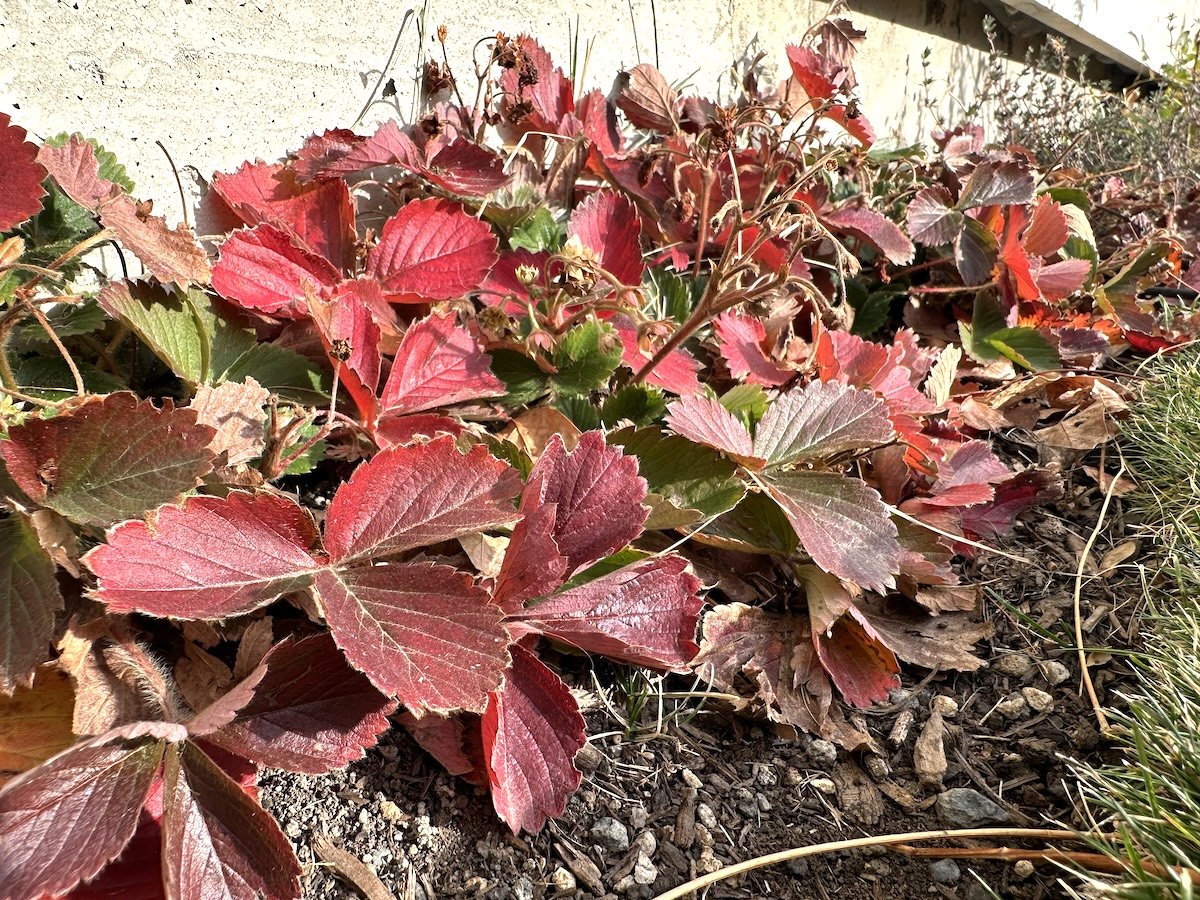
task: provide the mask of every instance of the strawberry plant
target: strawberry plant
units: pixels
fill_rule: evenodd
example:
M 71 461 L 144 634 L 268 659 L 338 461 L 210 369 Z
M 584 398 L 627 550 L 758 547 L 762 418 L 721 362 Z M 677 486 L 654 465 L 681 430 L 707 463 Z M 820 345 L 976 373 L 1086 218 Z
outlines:
M 390 121 L 365 137 L 340 128 L 313 136 L 284 160 L 216 174 L 201 206 L 206 238 L 154 216 L 110 154 L 76 134 L 34 145 L 6 118 L 0 120 L 0 373 L 4 515 L 0 522 L 0 704 L 44 704 L 65 721 L 18 756 L 0 798 L 0 882 L 4 896 L 300 896 L 299 863 L 254 794 L 258 765 L 319 774 L 357 759 L 395 719 L 451 772 L 488 789 L 499 817 L 515 831 L 536 831 L 561 812 L 582 778 L 572 761 L 587 737 L 567 673 L 578 653 L 705 678 L 753 712 L 855 748 L 871 745 L 834 700 L 866 708 L 899 686 L 900 661 L 932 669 L 979 667 L 975 589 L 960 583 L 951 560 L 1008 533 L 1016 517 L 1058 489 L 1051 470 L 1009 468 L 981 437 L 1022 394 L 981 392 L 1013 371 L 1103 359 L 1119 345 L 1176 339 L 1137 304 L 1138 289 L 1161 268 L 1162 247 L 1101 261 L 1076 195 L 1040 184 L 1022 152 L 985 147 L 974 131 L 952 136 L 935 162 L 879 152 L 856 99 L 852 61 L 862 33 L 835 16 L 786 49 L 787 78 L 774 85 L 752 64 L 728 104 L 679 93 L 648 64 L 621 74 L 612 96 L 578 90 L 531 36 L 494 37 L 469 106 L 453 71 L 426 71 L 427 113 L 408 127 Z M 750 568 L 774 589 L 752 606 L 708 574 Z M 95 266 L 89 251 L 108 244 L 145 271 L 117 278 Z M 1053 404 L 1080 388 L 1045 377 L 1036 389 Z M 900 166 L 912 167 L 917 188 L 893 189 Z

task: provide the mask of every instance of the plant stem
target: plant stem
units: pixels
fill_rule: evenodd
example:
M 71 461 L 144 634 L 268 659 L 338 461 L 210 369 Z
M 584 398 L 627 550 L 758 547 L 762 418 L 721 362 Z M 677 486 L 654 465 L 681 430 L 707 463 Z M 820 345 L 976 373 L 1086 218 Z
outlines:
M 816 855 L 875 846 L 886 846 L 933 840 L 976 838 L 1007 838 L 1084 841 L 1086 836 L 1076 831 L 1052 829 L 993 828 L 925 831 L 871 836 L 830 842 L 791 849 L 758 857 L 725 867 L 715 872 L 694 879 L 678 887 L 658 896 L 653 900 L 677 900 L 717 882 L 735 877 L 758 868 Z

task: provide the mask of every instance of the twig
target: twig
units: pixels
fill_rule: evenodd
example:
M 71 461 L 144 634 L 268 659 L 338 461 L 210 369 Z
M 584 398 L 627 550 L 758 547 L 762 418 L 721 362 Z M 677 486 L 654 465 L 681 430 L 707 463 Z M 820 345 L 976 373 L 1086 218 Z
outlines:
M 919 848 L 901 844 L 890 849 L 904 855 L 924 858 L 1026 860 L 1033 862 L 1048 862 L 1071 863 L 1095 872 L 1120 875 L 1128 873 L 1134 864 L 1111 858 L 1101 853 L 1060 851 L 1055 849 L 1037 850 L 1008 847 L 984 848 L 943 848 L 939 847 Z M 1178 867 L 1167 867 L 1153 861 L 1142 859 L 1136 864 L 1147 873 L 1157 878 L 1186 877 L 1193 885 L 1200 886 L 1200 871 Z
M 70 371 L 75 382 L 77 396 L 82 396 L 87 392 L 81 375 L 74 361 L 69 352 L 45 315 L 32 301 L 28 306 L 29 310 L 37 320 L 64 360 Z
M 1123 458 L 1118 472 L 1110 481 L 1095 525 L 1079 557 L 1073 592 L 1073 610 L 1075 638 L 1081 673 L 1081 679 L 1087 692 L 1102 735 L 1109 736 L 1112 732 L 1111 726 L 1100 704 L 1088 667 L 1086 649 L 1084 645 L 1081 611 L 1081 598 L 1084 573 L 1089 556 L 1103 527 L 1112 497 L 1120 479 L 1126 470 Z M 1104 467 L 1101 461 L 1101 472 Z
M 715 872 L 699 877 L 654 898 L 654 900 L 677 900 L 713 884 L 759 868 L 806 857 L 873 846 L 887 846 L 934 840 L 976 838 L 1005 838 L 1082 841 L 1086 839 L 1084 835 L 1075 831 L 1051 829 L 994 828 L 924 831 L 872 836 L 829 842 L 791 849 L 758 857 L 725 867 Z
M 155 140 L 156 144 L 164 154 L 173 173 L 178 189 L 181 202 L 181 208 L 182 220 L 185 227 L 190 229 L 190 225 L 187 207 L 186 195 L 176 166 L 169 152 L 161 140 Z
M 313 835 L 312 846 L 315 857 L 333 869 L 336 874 L 349 883 L 368 900 L 396 900 L 395 896 L 381 880 L 377 874 L 351 853 L 335 846 L 325 834 L 319 833 Z

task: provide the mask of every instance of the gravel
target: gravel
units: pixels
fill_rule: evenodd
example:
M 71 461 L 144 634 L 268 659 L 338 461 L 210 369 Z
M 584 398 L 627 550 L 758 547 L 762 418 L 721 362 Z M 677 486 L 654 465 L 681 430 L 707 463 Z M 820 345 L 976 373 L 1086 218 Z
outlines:
M 942 859 L 931 864 L 929 868 L 931 880 L 936 884 L 951 885 L 957 882 L 961 876 L 960 867 L 951 859 Z
M 983 794 L 971 788 L 953 788 L 938 794 L 935 805 L 939 819 L 948 827 L 963 828 L 974 828 L 1008 823 L 1010 816 L 1005 810 Z

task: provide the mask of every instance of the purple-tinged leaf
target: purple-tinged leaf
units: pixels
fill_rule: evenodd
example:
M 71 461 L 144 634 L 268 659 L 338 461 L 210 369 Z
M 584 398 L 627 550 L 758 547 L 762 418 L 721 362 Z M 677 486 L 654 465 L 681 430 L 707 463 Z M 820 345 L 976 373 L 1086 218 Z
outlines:
M 50 419 L 33 418 L 9 429 L 7 438 L 0 445 L 10 477 L 33 500 L 80 524 L 105 526 L 136 517 L 164 503 L 175 502 L 213 468 L 213 455 L 208 447 L 216 432 L 210 427 L 198 424 L 196 411 L 167 405 L 160 409 L 127 391 L 90 399 Z
M 983 284 L 991 280 L 998 253 L 998 240 L 991 231 L 977 220 L 970 217 L 964 217 L 962 225 L 954 240 L 954 256 L 956 265 L 965 284 L 970 286 Z
M 310 553 L 318 538 L 311 516 L 293 502 L 277 495 L 234 492 L 224 499 L 210 496 L 191 498 L 181 507 L 167 506 L 158 511 L 153 528 L 142 522 L 127 522 L 108 531 L 107 542 L 89 552 L 82 560 L 100 579 L 94 596 L 115 613 L 142 612 L 152 615 L 186 620 L 223 618 L 249 612 L 285 593 L 303 589 L 320 566 Z
M 717 400 L 701 395 L 695 395 L 682 398 L 669 406 L 665 422 L 673 432 L 694 442 L 720 451 L 751 469 L 760 469 L 766 461 L 755 454 L 753 439 L 743 423 L 731 413 Z
M 861 390 L 836 382 L 813 381 L 802 388 L 795 388 L 779 396 L 770 406 L 758 426 L 753 447 L 754 455 L 766 459 L 769 468 L 804 460 L 820 460 L 850 451 L 866 449 L 887 443 L 895 437 L 887 404 L 872 391 Z
M 981 163 L 974 169 L 962 191 L 957 206 L 964 210 L 982 206 L 1030 204 L 1034 200 L 1035 181 L 1033 171 L 1022 162 L 992 160 Z
M 17 687 L 28 687 L 32 685 L 37 666 L 49 658 L 56 614 L 63 608 L 63 600 L 55 576 L 55 565 L 39 542 L 36 532 L 24 517 L 14 513 L 0 520 L 0 694 L 11 695 Z
M 633 664 L 684 672 L 698 649 L 694 641 L 697 618 L 704 604 L 698 596 L 699 580 L 687 570 L 687 561 L 675 555 L 641 561 L 567 590 L 511 618 L 583 650 Z
M 640 534 L 650 510 L 641 504 L 647 493 L 646 481 L 639 476 L 637 458 L 623 454 L 620 447 L 606 445 L 602 432 L 592 431 L 582 435 L 574 451 L 567 453 L 560 436 L 554 436 L 533 468 L 525 492 L 535 494 L 537 505 L 556 504 L 555 518 L 551 533 L 561 555 L 566 558 L 568 575 L 626 546 Z
M 878 493 L 859 479 L 826 472 L 773 472 L 764 482 L 772 497 L 785 512 L 804 549 L 817 565 L 835 575 L 868 589 L 883 592 L 895 586 L 894 575 L 900 569 L 901 549 L 897 540 L 897 531 Z
M 381 692 L 396 696 L 416 717 L 428 712 L 443 714 L 458 710 L 483 711 L 487 693 L 499 685 L 508 662 L 509 637 L 501 623 L 502 612 L 490 601 L 489 594 L 464 573 L 447 566 L 395 563 L 321 572 L 316 579 L 316 589 L 333 636 L 353 666 L 363 672 Z
M 831 228 L 848 233 L 865 241 L 894 265 L 908 265 L 914 258 L 915 248 L 912 242 L 892 221 L 877 211 L 864 207 L 848 206 L 820 214 L 822 221 Z
M 168 896 L 180 900 L 257 900 L 266 896 L 278 900 L 300 900 L 300 865 L 274 818 L 245 793 L 241 786 L 193 743 L 168 748 L 164 765 L 164 811 L 162 819 L 164 886 Z
M 329 634 L 319 634 L 296 641 L 286 640 L 270 650 L 259 664 L 265 673 L 254 689 L 251 700 L 239 710 L 231 722 L 206 739 L 263 765 L 308 774 L 320 774 L 339 768 L 363 756 L 363 749 L 374 745 L 388 726 L 387 716 L 395 709 L 395 702 L 376 690 L 365 676 L 350 667 Z
M 615 99 L 616 106 L 624 112 L 631 124 L 638 128 L 647 129 L 665 134 L 673 134 L 679 130 L 679 97 L 658 69 L 648 64 L 638 64 L 618 77 L 619 91 Z
M 325 542 L 332 560 L 337 563 L 388 555 L 512 523 L 519 517 L 512 502 L 522 488 L 518 472 L 490 455 L 482 445 L 474 445 L 466 455 L 459 452 L 452 437 L 442 437 L 425 444 L 401 446 L 381 452 L 357 468 L 351 478 L 340 487 L 328 509 L 325 524 Z
M 560 816 L 570 795 L 578 788 L 582 777 L 572 762 L 586 740 L 583 718 L 568 687 L 529 651 L 516 644 L 512 649 L 513 660 L 501 689 L 491 694 L 482 722 L 484 753 L 495 809 L 513 831 L 538 832 L 548 818 Z
M 81 881 L 91 878 L 122 851 L 134 834 L 142 807 L 158 774 L 164 746 L 159 740 L 119 738 L 111 734 L 79 743 L 9 782 L 0 793 L 0 890 L 5 898 L 28 900 L 67 893 Z
M 911 238 L 916 242 L 930 246 L 940 246 L 950 244 L 954 239 L 962 225 L 964 214 L 953 208 L 954 198 L 944 186 L 936 185 L 922 190 L 915 195 L 906 210 L 906 224 Z

